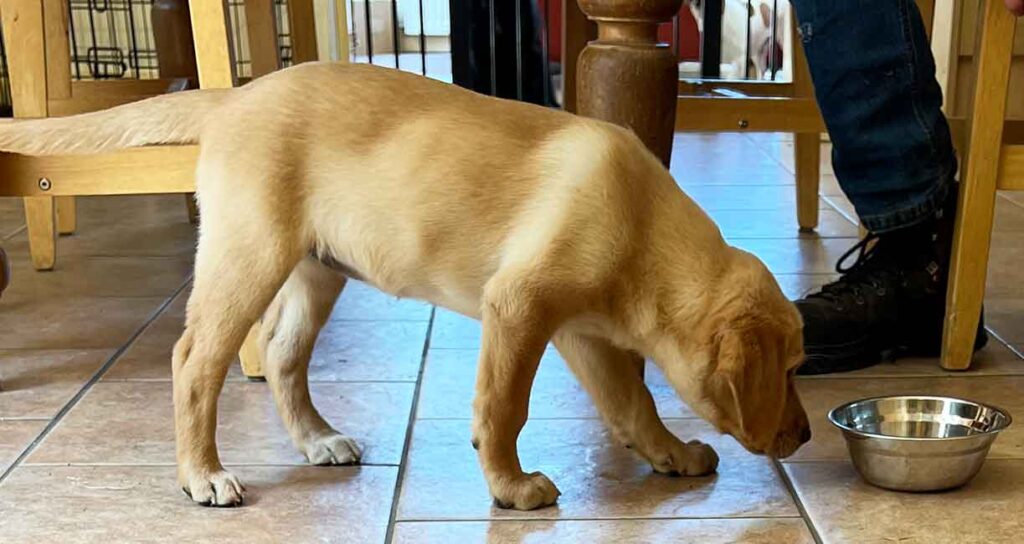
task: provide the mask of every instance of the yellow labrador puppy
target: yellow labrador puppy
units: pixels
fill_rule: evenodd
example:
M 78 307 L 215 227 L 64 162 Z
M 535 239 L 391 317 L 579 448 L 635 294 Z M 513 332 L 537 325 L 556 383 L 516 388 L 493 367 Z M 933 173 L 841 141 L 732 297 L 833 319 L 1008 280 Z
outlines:
M 668 172 L 631 132 L 613 125 L 531 105 L 491 98 L 410 74 L 368 66 L 313 63 L 281 71 L 234 90 L 177 93 L 82 116 L 0 123 L 0 150 L 25 154 L 88 153 L 143 145 L 199 143 L 197 186 L 202 215 L 194 282 L 184 331 L 172 355 L 179 483 L 195 502 L 208 505 L 241 504 L 244 488 L 220 463 L 215 441 L 217 399 L 228 368 L 252 324 L 262 317 L 261 340 L 266 375 L 281 415 L 297 447 L 315 464 L 358 463 L 360 448 L 325 422 L 309 400 L 306 369 L 314 342 L 347 278 L 359 278 L 394 296 L 418 298 L 483 321 L 472 434 L 490 490 L 498 506 L 529 510 L 554 503 L 560 492 L 542 473 L 524 471 L 517 454 L 517 437 L 526 421 L 531 385 L 545 346 L 552 341 L 592 397 L 615 438 L 644 457 L 657 472 L 699 476 L 715 471 L 719 458 L 708 445 L 676 439 L 664 426 L 640 374 L 645 355 L 656 361 L 679 394 L 696 411 L 752 451 L 784 458 L 809 439 L 809 426 L 791 379 L 802 358 L 801 320 L 766 268 L 753 256 L 726 244 L 713 222 L 679 189 Z

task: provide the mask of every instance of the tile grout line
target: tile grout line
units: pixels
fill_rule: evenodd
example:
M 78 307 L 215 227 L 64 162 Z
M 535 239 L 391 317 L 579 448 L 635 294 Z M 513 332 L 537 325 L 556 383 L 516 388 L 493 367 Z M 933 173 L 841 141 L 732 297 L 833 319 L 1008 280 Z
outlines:
M 796 490 L 791 479 L 785 470 L 781 461 L 777 459 L 771 459 L 772 464 L 794 502 L 799 512 L 816 544 L 823 544 L 823 540 L 817 529 L 811 519 L 802 500 Z
M 663 516 L 629 517 L 625 516 L 593 517 L 587 516 L 575 517 L 525 516 L 521 517 L 489 518 L 456 517 L 450 518 L 414 518 L 402 520 L 396 523 L 421 524 L 429 523 L 450 524 L 481 523 L 499 523 L 574 522 L 614 522 L 629 521 L 646 523 L 651 522 L 693 521 L 691 522 L 712 521 L 777 520 L 804 520 L 799 516 L 739 515 L 741 516 L 717 516 L 695 517 Z
M 427 357 L 430 351 L 431 338 L 436 314 L 436 306 L 432 306 L 421 357 L 420 365 L 414 389 L 401 458 L 398 467 L 395 485 L 385 538 L 385 544 L 391 544 L 394 537 L 394 532 L 397 520 L 397 512 L 406 469 L 408 465 L 414 428 L 417 417 L 418 407 Z
M 4 236 L 0 237 L 0 240 L 5 241 L 13 239 L 14 237 L 27 230 L 27 225 L 23 224 L 17 228 Z
M 1008 341 L 1001 335 L 990 326 L 986 325 L 985 330 L 991 335 L 995 337 L 996 341 L 1001 344 L 1009 350 L 1015 355 L 1024 360 L 1024 352 L 1018 349 L 1015 345 Z
M 143 323 L 100 367 L 79 390 L 55 415 L 36 437 L 21 453 L 4 472 L 0 473 L 0 485 L 4 482 L 28 457 L 74 407 L 109 370 L 129 348 L 171 304 L 174 300 L 191 282 L 192 277 L 190 273 L 184 281 Z

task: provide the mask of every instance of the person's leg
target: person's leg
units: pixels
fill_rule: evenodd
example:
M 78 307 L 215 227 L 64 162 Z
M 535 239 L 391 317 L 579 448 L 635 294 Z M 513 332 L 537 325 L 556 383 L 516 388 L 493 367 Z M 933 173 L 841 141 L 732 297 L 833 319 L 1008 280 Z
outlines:
M 872 236 L 873 248 L 861 243 L 852 250 L 857 259 L 837 267 L 843 278 L 798 302 L 805 321 L 805 342 L 808 358 L 804 373 L 817 373 L 856 369 L 877 362 L 884 353 L 937 354 L 939 348 L 952 224 L 955 209 L 957 161 L 946 121 L 941 111 L 942 95 L 936 79 L 934 62 L 919 11 L 912 0 L 793 0 L 820 108 L 833 142 L 833 164 L 837 179 Z

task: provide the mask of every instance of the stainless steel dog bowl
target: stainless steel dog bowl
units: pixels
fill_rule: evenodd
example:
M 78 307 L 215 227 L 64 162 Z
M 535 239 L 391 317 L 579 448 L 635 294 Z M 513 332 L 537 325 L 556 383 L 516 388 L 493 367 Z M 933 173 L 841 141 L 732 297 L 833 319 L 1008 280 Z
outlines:
M 902 491 L 935 491 L 953 488 L 966 484 L 981 468 L 991 445 L 998 433 L 1010 426 L 1011 416 L 1003 410 L 971 401 L 945 397 L 925 396 L 894 396 L 859 400 L 837 407 L 828 414 L 829 420 L 843 431 L 854 466 L 867 482 L 883 488 Z

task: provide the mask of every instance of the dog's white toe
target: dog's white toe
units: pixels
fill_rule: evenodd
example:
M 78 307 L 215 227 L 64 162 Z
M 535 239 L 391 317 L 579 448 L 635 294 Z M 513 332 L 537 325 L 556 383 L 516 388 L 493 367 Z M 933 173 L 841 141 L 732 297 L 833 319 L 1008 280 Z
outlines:
M 304 446 L 304 452 L 310 464 L 317 465 L 349 465 L 359 463 L 362 453 L 357 443 L 352 439 L 338 433 L 334 433 L 311 440 Z

